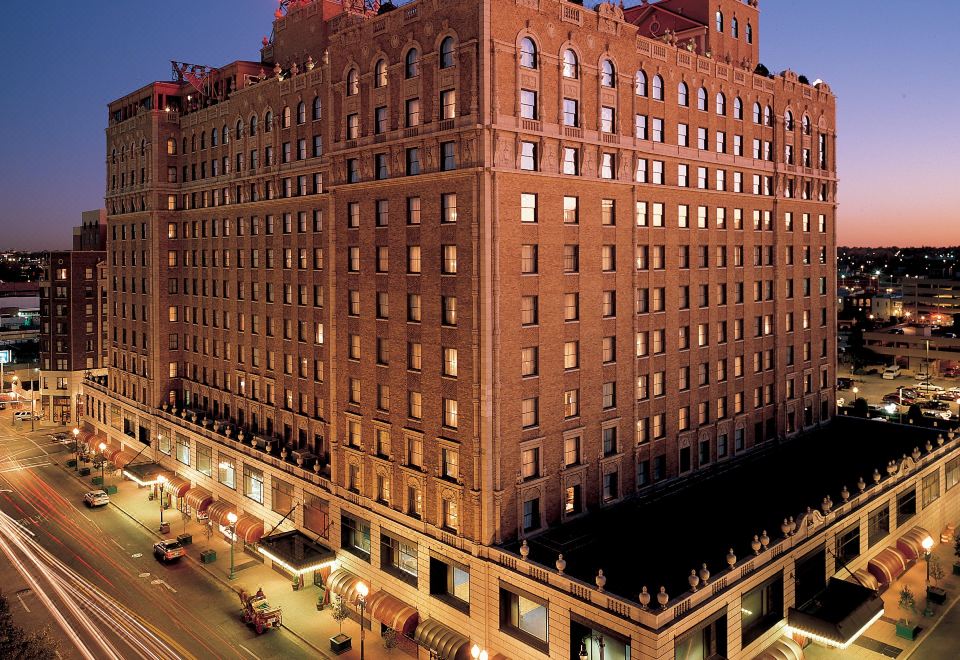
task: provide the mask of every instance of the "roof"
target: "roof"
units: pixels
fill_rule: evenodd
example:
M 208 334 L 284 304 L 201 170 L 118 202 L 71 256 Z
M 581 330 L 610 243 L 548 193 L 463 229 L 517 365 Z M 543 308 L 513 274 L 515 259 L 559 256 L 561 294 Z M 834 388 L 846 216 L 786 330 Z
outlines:
M 843 485 L 854 492 L 860 476 L 869 484 L 874 469 L 883 470 L 890 459 L 898 458 L 936 438 L 936 431 L 844 417 L 836 419 L 828 426 L 741 458 L 716 465 L 701 478 L 694 476 L 680 482 L 667 483 L 644 495 L 553 528 L 528 540 L 531 560 L 552 568 L 560 552 L 564 555 L 566 574 L 592 584 L 600 568 L 605 573 L 607 591 L 635 600 L 644 585 L 654 594 L 662 584 L 672 596 L 688 591 L 687 577 L 692 569 L 699 569 L 704 562 L 714 575 L 727 568 L 725 557 L 731 546 L 738 557 L 751 555 L 750 541 L 765 530 L 774 541 L 782 536 L 780 523 L 789 516 L 799 517 L 809 506 L 817 510 L 826 494 L 839 504 Z M 508 544 L 506 549 L 518 553 L 519 543 Z

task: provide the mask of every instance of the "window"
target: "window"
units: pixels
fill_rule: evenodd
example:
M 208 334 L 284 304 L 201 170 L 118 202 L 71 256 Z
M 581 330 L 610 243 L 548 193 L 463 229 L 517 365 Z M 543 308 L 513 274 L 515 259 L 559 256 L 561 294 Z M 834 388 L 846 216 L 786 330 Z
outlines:
M 836 538 L 836 559 L 837 573 L 841 573 L 841 568 L 860 555 L 861 551 L 859 521 L 849 526 L 838 534 Z
M 370 526 L 367 521 L 342 514 L 341 517 L 341 548 L 364 560 L 369 562 L 371 545 L 370 544 Z
M 522 141 L 521 146 L 520 169 L 527 171 L 537 171 L 538 167 L 537 150 L 537 144 L 533 142 Z
M 407 99 L 405 103 L 405 115 L 406 127 L 414 127 L 419 125 L 420 105 L 419 98 L 413 98 L 411 99 Z
M 440 167 L 441 171 L 450 171 L 456 169 L 456 161 L 455 142 L 450 141 L 448 142 L 442 142 L 440 146 L 441 148 L 441 155 Z
M 566 78 L 577 79 L 579 74 L 578 69 L 578 58 L 572 49 L 566 49 L 563 54 L 562 76 Z
M 232 458 L 221 456 L 218 466 L 218 481 L 222 484 L 232 489 L 236 489 L 235 470 L 235 464 Z
M 682 81 L 678 85 L 678 105 L 685 107 L 689 107 L 689 92 L 687 84 Z
M 374 69 L 374 86 L 377 88 L 385 87 L 388 83 L 388 78 L 387 65 L 385 59 L 379 59 L 376 63 Z M 314 119 L 318 119 L 320 117 L 315 116 Z
M 725 96 L 722 92 L 718 92 L 716 98 L 716 114 L 720 116 L 726 116 L 726 100 Z
M 440 118 L 443 120 L 455 118 L 456 112 L 456 94 L 455 90 L 445 90 L 440 93 L 440 105 L 441 111 Z
M 956 458 L 946 463 L 945 468 L 945 491 L 949 490 L 956 486 L 960 481 L 960 458 Z
M 652 99 L 659 101 L 663 101 L 664 97 L 663 78 L 658 74 L 654 76 L 652 83 Z
M 723 15 L 721 11 L 717 11 L 715 19 L 716 19 L 716 30 L 722 33 L 724 30 L 724 19 Z
M 505 632 L 541 650 L 546 653 L 549 639 L 549 628 L 548 624 L 549 614 L 548 602 L 534 595 L 518 589 L 514 591 L 507 588 L 505 584 L 501 582 L 500 589 L 500 629 Z
M 198 471 L 208 477 L 213 477 L 212 452 L 211 448 L 198 442 L 197 444 L 197 453 L 196 466 Z
M 537 195 L 533 193 L 521 193 L 521 214 L 520 221 L 526 223 L 537 223 Z
M 916 487 L 914 486 L 904 490 L 897 494 L 897 527 L 901 527 L 916 514 L 917 510 L 916 491 Z
M 419 76 L 419 53 L 416 48 L 412 48 L 405 54 L 405 78 L 410 79 Z
M 783 619 L 783 575 L 782 570 L 753 590 L 744 595 L 741 601 L 741 632 L 742 638 L 741 645 L 745 647 Z
M 453 37 L 449 36 L 444 38 L 440 45 L 439 67 L 442 69 L 448 68 L 453 66 L 455 62 L 454 57 L 455 43 Z
M 359 93 L 359 74 L 356 68 L 352 68 L 347 72 L 346 85 L 346 92 L 347 96 L 352 96 Z
M 575 127 L 579 126 L 579 108 L 578 101 L 574 99 L 564 98 L 563 101 L 563 124 L 566 126 Z
M 743 120 L 743 105 L 742 101 L 739 97 L 735 97 L 734 101 L 733 110 L 733 115 L 734 119 L 739 120 Z
M 698 89 L 697 98 L 697 109 L 701 111 L 707 111 L 707 92 L 705 88 L 702 87 Z
M 539 422 L 538 415 L 538 400 L 537 396 L 532 398 L 524 399 L 521 402 L 521 426 L 524 428 L 532 428 L 537 426 Z
M 311 120 L 316 121 L 320 119 L 322 115 L 322 104 L 320 96 L 314 96 L 312 103 L 312 107 Z
M 430 594 L 435 597 L 464 612 L 469 612 L 470 592 L 470 580 L 469 567 L 447 559 L 435 556 L 431 553 L 429 564 Z
M 564 147 L 563 154 L 563 174 L 568 175 L 579 175 L 579 152 L 577 148 L 573 147 Z
M 601 86 L 608 88 L 614 88 L 616 85 L 616 74 L 614 65 L 611 61 L 606 59 L 601 62 L 600 79 Z
M 922 497 L 922 506 L 925 508 L 935 501 L 940 497 L 940 491 L 939 472 L 936 471 L 923 478 L 921 487 Z
M 600 130 L 604 133 L 613 133 L 615 130 L 615 115 L 614 108 L 607 106 L 602 106 L 600 116 Z
M 536 69 L 538 65 L 537 49 L 533 40 L 529 37 L 524 37 L 520 43 L 520 65 L 525 68 Z
M 885 504 L 870 512 L 868 516 L 868 548 L 871 548 L 882 540 L 889 534 L 890 516 L 889 504 Z
M 380 550 L 381 568 L 404 581 L 416 586 L 418 574 L 418 551 L 416 543 L 381 532 L 381 546 Z
M 244 495 L 249 498 L 259 503 L 263 504 L 263 490 L 264 480 L 262 471 L 245 464 L 243 472 L 244 482 Z

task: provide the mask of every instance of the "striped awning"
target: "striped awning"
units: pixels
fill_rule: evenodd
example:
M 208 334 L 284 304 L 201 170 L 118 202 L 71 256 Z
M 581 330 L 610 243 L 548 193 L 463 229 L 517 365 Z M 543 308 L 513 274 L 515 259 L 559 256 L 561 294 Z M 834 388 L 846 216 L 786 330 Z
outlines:
M 249 544 L 258 542 L 264 533 L 264 524 L 262 520 L 246 513 L 238 518 L 236 525 L 236 537 Z
M 789 638 L 781 638 L 754 658 L 754 660 L 804 660 L 804 654 L 802 649 L 798 643 Z
M 112 457 L 111 461 L 118 469 L 122 469 L 129 464 L 136 458 L 137 454 L 128 450 L 121 450 Z
M 202 488 L 195 487 L 186 492 L 185 501 L 188 506 L 198 512 L 206 512 L 214 500 L 213 495 L 208 491 Z
M 351 605 L 355 604 L 357 600 L 357 586 L 362 581 L 359 577 L 345 569 L 339 569 L 332 572 L 327 579 L 327 589 L 336 595 L 340 596 L 347 603 Z
M 207 513 L 210 520 L 215 524 L 225 526 L 229 526 L 228 515 L 231 512 L 236 513 L 236 507 L 228 501 L 220 499 L 214 502 L 208 506 Z
M 932 539 L 932 535 L 923 528 L 916 526 L 909 531 L 898 538 L 896 546 L 901 553 L 908 561 L 916 559 L 924 554 L 924 550 L 922 544 L 925 539 L 929 537 Z
M 107 462 L 114 463 L 114 459 L 122 450 L 118 447 L 111 446 L 107 446 L 103 453 L 104 457 Z
M 191 481 L 175 475 L 168 478 L 164 486 L 164 490 L 173 494 L 178 498 L 183 498 L 192 486 Z
M 391 628 L 408 636 L 414 631 L 419 619 L 419 615 L 417 609 L 382 590 L 370 595 L 367 599 L 366 604 L 371 617 Z
M 848 581 L 856 583 L 875 591 L 879 590 L 880 585 L 875 576 L 874 576 L 865 569 L 859 569 L 852 574 L 848 575 L 845 579 Z
M 88 433 L 84 441 L 86 445 L 88 452 L 93 453 L 99 453 L 99 446 L 102 442 L 108 446 L 105 452 L 109 450 L 109 439 L 105 435 L 90 433 Z
M 894 547 L 887 547 L 882 550 L 872 559 L 868 563 L 867 569 L 869 573 L 875 577 L 880 585 L 884 586 L 892 582 L 905 572 L 906 568 L 906 561 L 902 554 Z
M 427 619 L 420 622 L 416 629 L 414 636 L 415 641 L 441 657 L 456 660 L 465 659 L 469 653 L 470 639 L 435 619 Z

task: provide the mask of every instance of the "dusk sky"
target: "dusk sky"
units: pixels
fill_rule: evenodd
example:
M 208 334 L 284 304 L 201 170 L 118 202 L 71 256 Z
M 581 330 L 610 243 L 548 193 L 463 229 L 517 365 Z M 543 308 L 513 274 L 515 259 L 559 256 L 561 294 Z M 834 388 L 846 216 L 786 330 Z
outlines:
M 53 249 L 69 245 L 71 227 L 80 223 L 80 212 L 103 205 L 106 103 L 151 81 L 170 79 L 170 59 L 217 66 L 238 59 L 258 59 L 261 38 L 270 32 L 275 0 L 168 0 L 164 2 L 85 0 L 7 3 L 1 32 L 8 62 L 0 108 L 3 154 L 0 171 L 0 249 Z M 774 73 L 789 67 L 813 80 L 823 78 L 838 96 L 839 245 L 960 245 L 960 131 L 957 127 L 960 88 L 953 28 L 960 22 L 960 4 L 953 0 L 932 0 L 924 4 L 823 0 L 761 0 L 761 60 Z

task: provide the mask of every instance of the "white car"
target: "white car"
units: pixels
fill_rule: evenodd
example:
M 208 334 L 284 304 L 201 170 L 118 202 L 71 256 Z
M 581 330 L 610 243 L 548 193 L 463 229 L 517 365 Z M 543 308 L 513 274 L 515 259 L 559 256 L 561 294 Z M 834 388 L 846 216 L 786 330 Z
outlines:
M 928 382 L 924 382 L 917 385 L 915 388 L 917 391 L 927 393 L 939 393 L 944 391 L 944 388 L 933 384 Z
M 104 490 L 88 491 L 84 494 L 83 499 L 87 506 L 91 508 L 108 505 L 110 501 L 108 494 Z
M 14 413 L 14 419 L 21 421 L 29 421 L 32 419 L 38 420 L 41 418 L 39 414 L 36 414 L 30 411 L 18 411 Z
M 930 379 L 930 374 L 926 371 L 920 371 L 915 374 L 915 379 L 918 381 L 926 381 Z
M 899 366 L 893 365 L 895 366 L 890 366 L 885 369 L 882 374 L 882 379 L 894 379 L 899 376 L 901 371 Z

